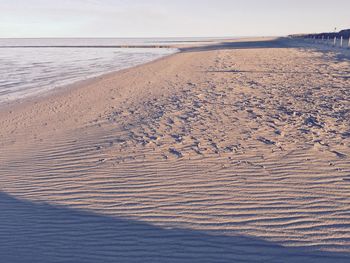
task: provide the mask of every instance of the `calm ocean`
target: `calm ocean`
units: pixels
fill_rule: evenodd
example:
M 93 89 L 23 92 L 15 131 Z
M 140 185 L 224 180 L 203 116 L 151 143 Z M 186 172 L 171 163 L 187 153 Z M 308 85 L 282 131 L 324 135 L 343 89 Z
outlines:
M 181 42 L 198 41 L 198 39 L 127 39 L 106 38 L 96 39 L 89 38 L 69 39 L 56 39 L 0 39 L 0 104 L 23 98 L 30 96 L 37 95 L 49 90 L 106 73 L 123 69 L 151 61 L 170 54 L 177 52 L 177 49 L 163 48 L 114 48 L 109 46 L 128 45 L 140 45 L 144 46 L 153 45 L 169 44 Z

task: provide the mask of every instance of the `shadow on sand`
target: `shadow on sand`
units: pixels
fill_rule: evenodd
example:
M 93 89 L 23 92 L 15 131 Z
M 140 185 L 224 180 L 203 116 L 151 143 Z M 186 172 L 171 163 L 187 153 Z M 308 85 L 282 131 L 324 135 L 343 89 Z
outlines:
M 333 75 L 329 73 L 316 72 L 306 71 L 267 71 L 249 70 L 213 70 L 211 71 L 206 71 L 206 73 L 230 73 L 234 74 L 243 73 L 248 73 L 267 74 L 292 74 L 311 75 Z M 334 75 L 334 77 L 339 77 L 335 75 Z
M 218 233 L 204 232 L 187 229 L 171 229 L 158 227 L 150 224 L 133 220 L 111 217 L 45 204 L 40 204 L 17 199 L 4 193 L 0 193 L 0 261 L 13 263 L 20 262 L 76 262 L 214 262 L 350 262 L 350 254 L 311 251 L 304 248 L 287 248 L 277 244 L 251 237 L 239 236 L 229 236 Z
M 350 57 L 350 50 L 343 48 L 344 49 L 338 48 L 330 47 L 326 45 L 316 45 L 308 43 L 304 41 L 292 39 L 285 37 L 278 37 L 280 38 L 270 39 L 251 40 L 241 41 L 237 40 L 233 42 L 226 42 L 215 44 L 206 45 L 194 47 L 180 48 L 180 51 L 185 52 L 195 52 L 206 51 L 219 50 L 242 49 L 267 49 L 271 48 L 275 49 L 286 48 L 296 48 L 306 50 L 311 50 L 316 51 L 324 55 L 325 59 L 329 59 L 328 54 L 332 53 L 331 57 L 335 59 L 339 62 L 349 61 Z
M 286 38 L 275 38 L 277 39 L 266 40 L 248 41 L 244 41 L 226 42 L 215 44 L 201 46 L 184 48 L 179 48 L 183 52 L 190 52 L 207 51 L 213 50 L 236 49 L 260 49 L 265 48 L 263 49 L 270 48 L 285 48 L 290 47 L 294 44 Z

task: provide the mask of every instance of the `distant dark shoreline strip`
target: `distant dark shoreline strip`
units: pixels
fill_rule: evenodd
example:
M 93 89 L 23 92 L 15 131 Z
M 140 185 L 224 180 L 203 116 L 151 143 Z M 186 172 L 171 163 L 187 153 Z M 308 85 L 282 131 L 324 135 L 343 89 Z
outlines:
M 71 46 L 73 45 L 68 45 L 42 46 L 33 45 L 29 46 L 17 46 L 11 45 L 13 46 L 0 46 L 0 48 L 174 48 L 173 46 L 165 45 L 91 45 L 89 46 L 79 45 Z

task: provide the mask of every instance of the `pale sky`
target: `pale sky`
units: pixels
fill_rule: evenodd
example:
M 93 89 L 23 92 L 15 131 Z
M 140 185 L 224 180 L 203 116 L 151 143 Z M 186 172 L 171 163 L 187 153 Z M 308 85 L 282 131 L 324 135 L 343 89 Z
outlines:
M 211 36 L 215 37 L 228 36 L 266 36 L 285 35 L 293 33 L 333 31 L 335 27 L 340 29 L 350 28 L 350 0 L 0 0 L 0 37 L 180 37 Z

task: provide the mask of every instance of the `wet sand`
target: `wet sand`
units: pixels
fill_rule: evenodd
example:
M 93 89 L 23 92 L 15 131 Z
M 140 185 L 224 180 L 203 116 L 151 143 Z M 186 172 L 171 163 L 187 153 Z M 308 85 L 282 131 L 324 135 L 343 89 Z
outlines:
M 150 63 L 103 76 L 47 96 L 29 100 L 16 106 L 4 106 L 0 112 L 0 255 L 7 262 L 156 262 L 349 262 L 350 258 L 350 65 L 349 60 L 330 50 L 315 49 L 286 39 L 250 39 L 198 47 L 183 48 L 182 52 Z

